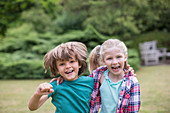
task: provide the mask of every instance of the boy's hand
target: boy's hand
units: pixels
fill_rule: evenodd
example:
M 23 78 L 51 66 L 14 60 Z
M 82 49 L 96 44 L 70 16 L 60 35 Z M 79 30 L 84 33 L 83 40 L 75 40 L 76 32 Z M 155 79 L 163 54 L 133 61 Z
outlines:
M 36 92 L 35 93 L 35 94 L 40 96 L 45 95 L 47 95 L 54 92 L 53 88 L 52 90 L 53 86 L 51 84 L 47 83 L 43 83 L 39 85 Z
M 54 78 L 49 82 L 51 83 L 56 80 L 57 81 L 57 85 L 61 84 L 64 80 L 64 79 L 61 75 L 60 77 Z
M 125 72 L 126 75 L 130 70 L 132 74 L 132 75 L 136 76 L 136 74 L 134 74 L 134 71 L 132 67 L 130 67 L 129 63 L 127 66 L 127 70 Z

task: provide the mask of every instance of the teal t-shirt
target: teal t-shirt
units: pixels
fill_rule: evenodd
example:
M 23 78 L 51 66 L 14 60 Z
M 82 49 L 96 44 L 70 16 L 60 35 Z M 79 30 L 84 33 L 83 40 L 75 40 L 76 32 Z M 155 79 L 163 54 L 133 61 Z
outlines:
M 53 103 L 56 108 L 56 109 L 55 113 L 89 113 L 90 109 L 90 106 L 89 106 L 91 94 L 93 90 L 94 83 L 93 78 L 84 76 L 82 76 L 80 77 L 74 81 L 66 81 L 66 80 L 61 84 L 57 86 L 56 81 L 52 82 L 51 85 L 53 86 L 54 92 L 48 95 L 48 97 L 52 97 L 52 98 L 51 102 Z
M 121 87 L 123 80 L 123 79 L 115 83 L 111 81 L 109 77 L 108 76 L 109 69 L 107 69 L 104 73 L 105 78 L 100 88 L 100 90 L 102 105 L 101 112 L 99 113 L 116 113 L 116 106 L 117 108 L 118 99 Z

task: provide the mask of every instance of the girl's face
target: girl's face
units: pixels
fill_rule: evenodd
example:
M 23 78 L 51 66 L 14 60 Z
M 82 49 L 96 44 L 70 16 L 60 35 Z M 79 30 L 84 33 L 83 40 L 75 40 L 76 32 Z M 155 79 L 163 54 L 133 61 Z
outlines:
M 73 81 L 77 79 L 78 77 L 79 68 L 81 68 L 81 67 L 78 62 L 74 56 L 73 56 L 67 61 L 68 60 L 64 61 L 57 61 L 56 63 L 58 71 L 58 75 L 59 73 L 62 77 L 63 76 L 64 79 L 68 81 Z
M 103 62 L 107 67 L 109 70 L 111 75 L 114 76 L 123 76 L 124 74 L 124 70 L 123 72 L 125 62 L 127 59 L 127 55 L 124 54 L 123 50 L 119 49 L 121 48 L 114 47 L 113 48 L 109 48 L 109 49 L 105 51 L 103 58 Z

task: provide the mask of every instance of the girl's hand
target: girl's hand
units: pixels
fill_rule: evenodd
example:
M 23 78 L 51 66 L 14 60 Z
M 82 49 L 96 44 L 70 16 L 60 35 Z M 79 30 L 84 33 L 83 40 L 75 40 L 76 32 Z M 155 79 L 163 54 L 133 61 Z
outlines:
M 47 83 L 43 83 L 39 85 L 35 93 L 35 94 L 40 96 L 45 95 L 47 95 L 54 92 L 53 88 L 52 90 L 53 86 L 51 84 Z
M 134 74 L 134 71 L 132 67 L 130 67 L 129 63 L 127 66 L 127 70 L 125 72 L 126 75 L 130 70 L 132 74 L 132 75 L 136 76 L 136 74 Z
M 61 76 L 57 78 L 53 78 L 50 82 L 51 83 L 56 80 L 57 81 L 57 85 L 61 84 L 64 80 L 65 79 Z

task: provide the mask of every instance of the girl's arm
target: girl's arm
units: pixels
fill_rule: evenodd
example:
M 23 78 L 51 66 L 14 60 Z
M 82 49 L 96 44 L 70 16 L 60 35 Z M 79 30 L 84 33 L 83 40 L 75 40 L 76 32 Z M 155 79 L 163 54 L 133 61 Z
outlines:
M 140 100 L 140 88 L 139 83 L 136 77 L 134 77 L 133 80 L 133 82 L 131 86 L 130 92 L 131 96 L 130 94 L 130 100 L 128 106 L 128 110 L 129 112 L 138 113 L 140 108 L 141 101 Z
M 28 107 L 31 111 L 36 110 L 48 99 L 48 94 L 52 93 L 54 90 L 52 89 L 52 85 L 48 83 L 42 83 L 44 84 L 40 84 L 37 89 L 36 91 L 31 98 L 29 102 L 29 103 Z

